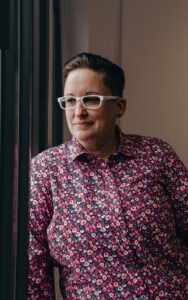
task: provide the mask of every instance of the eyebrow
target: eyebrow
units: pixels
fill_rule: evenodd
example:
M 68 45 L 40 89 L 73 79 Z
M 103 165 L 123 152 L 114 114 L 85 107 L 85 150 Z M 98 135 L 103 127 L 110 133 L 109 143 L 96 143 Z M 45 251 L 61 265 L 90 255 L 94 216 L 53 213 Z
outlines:
M 81 97 L 85 96 L 90 95 L 102 95 L 97 92 L 92 91 L 94 92 L 92 92 L 88 92 L 84 95 Z M 76 97 L 76 95 L 71 93 L 69 94 L 63 95 L 66 96 L 72 96 Z

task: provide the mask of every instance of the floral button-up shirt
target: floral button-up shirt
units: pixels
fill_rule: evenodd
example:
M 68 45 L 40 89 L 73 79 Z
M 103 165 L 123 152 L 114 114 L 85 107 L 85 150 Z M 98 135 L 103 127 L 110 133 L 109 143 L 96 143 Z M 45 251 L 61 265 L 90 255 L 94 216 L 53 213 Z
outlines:
M 60 286 L 64 299 L 153 299 L 157 300 L 188 299 L 188 172 L 170 146 L 166 143 L 158 139 L 133 135 L 125 135 L 119 131 L 120 142 L 116 153 L 112 154 L 106 162 L 95 156 L 86 152 L 75 138 L 65 144 L 46 150 L 35 157 L 32 162 L 31 179 L 29 260 L 28 299 L 55 299 L 53 285 L 52 267 L 54 263 L 59 266 L 60 274 Z

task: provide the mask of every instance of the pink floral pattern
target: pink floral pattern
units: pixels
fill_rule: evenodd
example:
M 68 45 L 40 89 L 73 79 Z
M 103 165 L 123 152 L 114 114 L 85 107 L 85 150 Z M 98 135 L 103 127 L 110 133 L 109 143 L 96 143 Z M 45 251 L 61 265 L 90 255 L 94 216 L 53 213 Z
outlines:
M 188 299 L 188 172 L 168 144 L 158 139 L 133 135 L 125 135 L 119 131 L 120 141 L 117 152 L 112 154 L 106 162 L 86 152 L 75 138 L 65 144 L 49 149 L 38 155 L 32 160 L 31 181 L 29 265 L 28 299 L 55 299 L 53 287 L 52 264 L 57 264 L 60 269 L 60 287 L 65 299 L 153 299 L 157 300 Z

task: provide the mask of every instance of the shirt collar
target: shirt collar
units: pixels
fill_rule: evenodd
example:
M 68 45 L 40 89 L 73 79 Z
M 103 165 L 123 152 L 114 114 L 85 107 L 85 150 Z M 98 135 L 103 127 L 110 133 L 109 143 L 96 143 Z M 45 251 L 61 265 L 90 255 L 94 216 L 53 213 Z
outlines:
M 72 137 L 72 140 L 70 141 L 69 148 L 69 155 L 71 160 L 73 161 L 79 157 L 87 153 L 87 152 L 84 148 L 75 137 Z
M 137 154 L 137 146 L 135 142 L 134 137 L 133 135 L 124 134 L 119 128 L 117 128 L 119 136 L 119 145 L 117 151 L 117 153 L 121 153 L 122 154 L 129 157 L 135 157 Z
M 116 129 L 116 133 L 119 137 L 119 143 L 117 151 L 114 155 L 122 154 L 129 157 L 135 157 L 137 153 L 136 148 L 135 142 L 134 141 L 133 136 L 124 134 L 117 125 Z M 69 145 L 69 151 L 70 159 L 73 161 L 78 158 L 87 154 L 88 153 L 79 142 L 75 137 L 73 137 Z

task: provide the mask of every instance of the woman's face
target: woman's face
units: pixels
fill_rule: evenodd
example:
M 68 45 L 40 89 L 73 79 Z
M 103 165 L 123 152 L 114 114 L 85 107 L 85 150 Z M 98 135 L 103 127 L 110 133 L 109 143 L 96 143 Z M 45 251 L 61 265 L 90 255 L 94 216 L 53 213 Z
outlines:
M 110 100 L 103 101 L 102 106 L 94 110 L 84 108 L 79 100 L 75 109 L 66 111 L 66 116 L 69 129 L 72 135 L 84 146 L 91 143 L 95 143 L 101 145 L 106 141 L 113 135 L 117 116 L 120 117 L 125 113 L 125 101 L 126 100 L 122 99 L 109 101 Z M 92 94 L 107 96 L 111 95 L 111 90 L 103 83 L 104 74 L 86 68 L 84 69 L 76 69 L 70 72 L 66 80 L 64 90 L 64 96 L 82 96 Z

